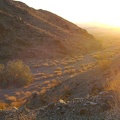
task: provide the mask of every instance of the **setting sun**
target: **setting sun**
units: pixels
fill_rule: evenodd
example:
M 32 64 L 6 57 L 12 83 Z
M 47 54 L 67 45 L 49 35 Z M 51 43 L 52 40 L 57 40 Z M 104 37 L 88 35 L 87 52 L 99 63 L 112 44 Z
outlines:
M 36 9 L 42 9 L 50 11 L 72 22 L 77 23 L 94 22 L 98 22 L 106 24 L 113 26 L 120 26 L 120 18 L 119 13 L 120 9 L 119 5 L 120 1 L 118 0 L 63 0 L 59 1 L 53 0 L 49 1 L 49 0 L 30 0 L 19 0 L 21 1 Z

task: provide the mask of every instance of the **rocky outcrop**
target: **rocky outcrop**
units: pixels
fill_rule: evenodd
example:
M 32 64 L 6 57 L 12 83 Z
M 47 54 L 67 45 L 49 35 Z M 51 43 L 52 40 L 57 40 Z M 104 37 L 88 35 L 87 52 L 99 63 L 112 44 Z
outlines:
M 69 101 L 60 100 L 56 103 L 52 102 L 45 106 L 40 107 L 36 109 L 28 109 L 26 105 L 25 105 L 18 109 L 18 110 L 14 108 L 13 110 L 9 111 L 0 111 L 0 115 L 2 114 L 1 120 L 4 115 L 5 120 L 8 120 L 13 119 L 13 120 L 17 119 L 21 116 L 23 116 L 28 119 L 33 120 L 82 120 L 86 119 L 93 120 L 101 120 L 105 118 L 106 112 L 112 109 L 111 105 L 114 105 L 114 101 L 112 93 L 112 91 L 102 91 L 104 92 L 100 92 L 98 95 L 94 96 L 89 96 L 89 95 L 84 98 L 74 98 L 73 100 Z M 39 95 L 37 93 L 32 99 L 36 97 L 38 98 Z M 40 101 L 36 101 L 36 105 L 38 102 Z M 30 117 L 31 115 L 31 119 Z
M 84 118 L 88 119 L 89 117 L 93 120 L 92 118 L 98 117 L 98 116 L 106 111 L 111 109 L 111 107 L 110 103 L 113 103 L 113 96 L 108 92 L 102 91 L 104 92 L 100 92 L 99 95 L 95 96 L 88 96 L 85 98 L 76 98 L 71 101 L 63 102 L 65 101 L 61 100 L 57 103 L 54 104 L 54 103 L 49 104 L 49 105 L 42 108 L 39 108 L 36 116 L 36 120 L 42 120 L 42 118 L 50 120 L 50 119 L 55 120 L 74 120 L 72 119 L 80 120 Z M 101 118 L 105 116 L 103 115 L 102 115 Z

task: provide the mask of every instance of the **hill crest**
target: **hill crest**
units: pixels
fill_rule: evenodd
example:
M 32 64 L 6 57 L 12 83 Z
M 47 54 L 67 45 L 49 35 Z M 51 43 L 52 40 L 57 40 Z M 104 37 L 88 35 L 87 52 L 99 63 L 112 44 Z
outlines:
M 0 52 L 0 57 L 3 58 L 12 58 L 16 57 L 19 58 L 32 57 L 36 57 L 40 56 L 42 58 L 50 58 L 67 55 L 84 54 L 85 54 L 91 51 L 99 49 L 101 46 L 94 38 L 91 34 L 87 33 L 87 31 L 68 21 L 50 12 L 42 10 L 36 10 L 27 6 L 27 5 L 21 2 L 9 0 L 1 0 L 0 3 L 0 31 L 2 31 L 0 37 L 0 42 L 1 40 L 0 47 L 1 45 Z

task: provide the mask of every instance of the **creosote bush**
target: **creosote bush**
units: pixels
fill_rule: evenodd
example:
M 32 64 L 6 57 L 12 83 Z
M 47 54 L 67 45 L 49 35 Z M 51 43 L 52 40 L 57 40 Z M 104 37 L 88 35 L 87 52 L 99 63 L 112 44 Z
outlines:
M 5 67 L 3 64 L 0 64 L 0 87 L 5 88 L 9 86 L 14 86 L 19 87 L 24 86 L 28 84 L 32 81 L 33 77 L 33 76 L 29 67 L 20 60 L 15 60 L 17 61 L 9 61 Z

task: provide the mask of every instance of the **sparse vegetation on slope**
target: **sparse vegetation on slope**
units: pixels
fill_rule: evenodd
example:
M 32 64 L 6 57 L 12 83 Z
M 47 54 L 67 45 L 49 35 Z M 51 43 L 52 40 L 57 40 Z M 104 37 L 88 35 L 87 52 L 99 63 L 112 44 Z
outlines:
M 98 61 L 105 60 L 104 55 L 103 57 L 101 51 L 101 57 L 95 59 L 90 55 L 83 55 L 82 60 L 78 57 L 73 58 L 67 58 L 54 60 L 48 59 L 44 60 L 40 60 L 30 61 L 26 63 L 30 66 L 34 75 L 34 83 L 28 86 L 19 89 L 15 89 L 16 94 L 9 94 L 4 96 L 7 103 L 3 102 L 4 98 L 2 99 L 1 104 L 1 108 L 5 109 L 9 108 L 11 110 L 1 110 L 0 113 L 1 115 L 6 117 L 6 120 L 13 119 L 20 119 L 43 120 L 43 118 L 50 120 L 59 120 L 63 119 L 69 120 L 76 119 L 80 120 L 84 119 L 95 120 L 103 120 L 101 119 L 109 120 L 108 118 L 112 117 L 110 120 L 114 120 L 113 115 L 118 115 L 113 112 L 119 109 L 113 105 L 117 105 L 114 101 L 118 100 L 117 96 L 113 94 L 114 89 L 104 89 L 108 85 L 108 81 L 106 79 L 110 78 L 111 73 L 110 69 L 100 69 Z M 72 70 L 75 69 L 75 72 L 64 74 L 64 70 Z M 112 59 L 110 56 L 110 60 L 118 66 L 117 62 L 112 61 Z M 1 70 L 5 67 L 1 64 Z M 63 60 L 67 65 L 62 64 Z M 115 74 L 119 72 L 115 69 Z M 1 90 L 5 93 L 0 95 L 6 94 L 2 88 Z M 55 74 L 61 72 L 61 75 Z M 113 84 L 113 83 L 110 79 L 110 83 Z M 14 108 L 15 105 L 18 109 Z M 70 64 L 69 61 L 73 61 Z M 14 116 L 9 116 L 12 114 Z M 37 67 L 33 66 L 37 65 Z M 55 65 L 52 64 L 55 63 Z

